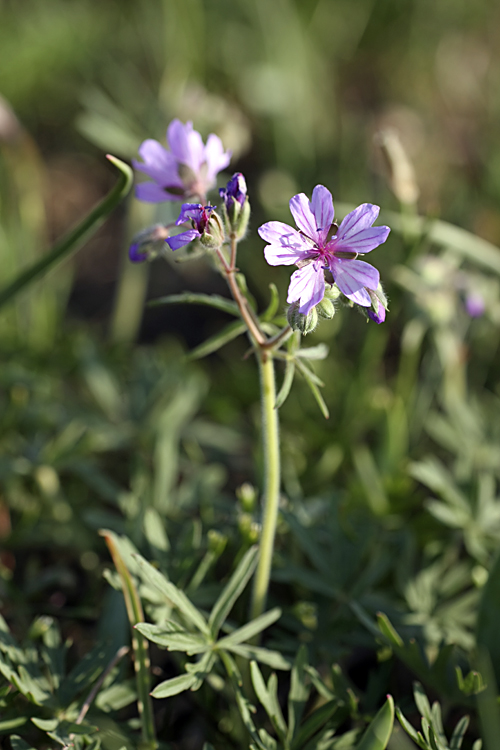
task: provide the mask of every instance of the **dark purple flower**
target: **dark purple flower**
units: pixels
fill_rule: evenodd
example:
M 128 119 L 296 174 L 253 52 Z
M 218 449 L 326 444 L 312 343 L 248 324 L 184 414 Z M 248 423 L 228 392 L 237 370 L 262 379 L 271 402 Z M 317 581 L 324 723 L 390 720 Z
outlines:
M 347 215 L 341 223 L 335 235 L 330 236 L 335 215 L 331 193 L 323 186 L 319 185 L 314 188 L 311 202 L 303 192 L 290 199 L 290 210 L 299 229 L 295 229 L 281 222 L 276 221 L 268 222 L 259 228 L 259 234 L 268 244 L 264 250 L 267 262 L 272 265 L 297 265 L 299 269 L 292 275 L 287 298 L 288 303 L 300 302 L 299 312 L 306 314 L 323 299 L 325 291 L 324 271 L 329 269 L 337 286 L 345 296 L 361 306 L 369 307 L 373 304 L 367 289 L 376 290 L 380 282 L 379 272 L 368 263 L 357 259 L 358 255 L 369 252 L 387 240 L 390 229 L 386 227 L 371 227 L 381 209 L 371 204 L 363 204 Z
M 141 231 L 135 236 L 129 248 L 129 259 L 133 262 L 143 262 L 153 258 L 163 249 L 165 240 L 168 236 L 169 232 L 167 227 L 161 224 L 156 224 Z
M 378 324 L 384 323 L 386 316 L 386 309 L 379 300 L 378 302 L 378 309 L 376 312 L 373 308 L 367 310 L 367 314 L 369 318 Z
M 202 206 L 202 204 L 194 204 L 186 203 L 182 205 L 180 214 L 176 222 L 177 227 L 189 221 L 191 222 L 192 228 L 166 239 L 166 242 L 172 250 L 176 250 L 194 240 L 202 237 L 207 230 L 212 212 L 216 208 L 212 206 Z
M 139 200 L 155 203 L 170 200 L 181 200 L 188 196 L 205 196 L 208 190 L 214 186 L 217 173 L 228 166 L 232 152 L 224 152 L 221 140 L 214 134 L 209 135 L 205 146 L 200 134 L 194 130 L 191 122 L 183 123 L 176 119 L 170 123 L 167 132 L 167 140 L 170 150 L 166 150 L 158 141 L 151 139 L 144 141 L 139 148 L 139 154 L 144 162 L 133 161 L 134 167 L 151 178 L 154 182 L 145 182 L 136 186 L 136 196 Z
M 227 184 L 226 188 L 220 188 L 219 191 L 220 196 L 223 200 L 229 215 L 233 209 L 236 201 L 242 207 L 247 197 L 247 188 L 245 179 L 242 173 L 235 173 Z

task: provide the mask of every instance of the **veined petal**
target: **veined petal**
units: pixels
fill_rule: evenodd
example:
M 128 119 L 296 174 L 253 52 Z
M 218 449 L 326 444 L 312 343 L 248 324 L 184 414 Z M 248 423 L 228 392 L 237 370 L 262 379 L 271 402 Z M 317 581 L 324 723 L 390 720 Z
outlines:
M 380 209 L 378 206 L 366 203 L 361 205 L 347 215 L 340 224 L 337 236 L 338 239 L 344 239 L 372 226 L 378 216 Z
M 171 151 L 177 162 L 188 166 L 197 174 L 204 159 L 204 146 L 200 134 L 193 129 L 192 122 L 188 122 L 184 125 L 180 120 L 174 119 L 170 124 L 167 131 L 167 138 Z
M 195 239 L 199 238 L 201 236 L 199 232 L 195 229 L 191 229 L 173 236 L 166 239 L 165 241 L 169 246 L 172 250 L 176 250 L 183 246 L 188 244 Z
M 314 250 L 312 243 L 308 243 L 306 239 L 295 229 L 279 221 L 271 221 L 261 226 L 258 230 L 258 232 L 262 239 L 269 243 L 264 249 L 266 261 L 271 265 L 291 265 L 309 258 Z
M 202 215 L 203 209 L 202 204 L 198 203 L 184 203 L 181 208 L 181 210 L 178 218 L 176 221 L 177 226 L 181 224 L 190 220 L 198 221 Z
M 231 151 L 225 152 L 220 138 L 214 134 L 209 134 L 205 148 L 205 156 L 207 167 L 207 179 L 210 184 L 214 183 L 217 174 L 228 166 L 231 158 Z
M 300 302 L 299 313 L 306 314 L 323 299 L 325 290 L 324 273 L 321 261 L 313 261 L 292 274 L 288 291 L 287 303 Z
M 155 183 L 151 182 L 145 182 L 136 185 L 135 190 L 136 199 L 146 202 L 157 203 L 164 202 L 168 200 L 172 200 L 175 196 L 171 196 L 164 190 Z
M 311 238 L 315 242 L 321 243 L 321 237 L 318 232 L 316 223 L 316 219 L 311 209 L 311 205 L 307 197 L 303 192 L 292 197 L 289 202 L 290 211 L 299 229 L 303 231 L 307 237 Z
M 311 210 L 314 215 L 318 234 L 320 235 L 322 246 L 325 243 L 332 224 L 334 220 L 334 210 L 332 196 L 329 190 L 325 187 L 321 185 L 317 185 L 313 191 L 312 198 L 310 204 Z
M 375 290 L 378 286 L 380 279 L 379 271 L 366 262 L 358 260 L 344 260 L 332 258 L 329 263 L 331 272 L 338 287 L 344 294 L 360 304 L 367 306 L 371 305 L 371 300 L 367 292 L 366 295 L 369 300 L 365 303 L 353 298 L 353 293 L 357 292 L 365 287 Z M 365 294 L 360 295 L 365 300 Z
M 385 226 L 379 227 L 370 227 L 357 232 L 354 229 L 348 236 L 342 237 L 338 236 L 334 238 L 328 244 L 327 249 L 332 252 L 339 251 L 350 251 L 360 253 L 367 253 L 386 241 L 390 231 L 389 227 Z

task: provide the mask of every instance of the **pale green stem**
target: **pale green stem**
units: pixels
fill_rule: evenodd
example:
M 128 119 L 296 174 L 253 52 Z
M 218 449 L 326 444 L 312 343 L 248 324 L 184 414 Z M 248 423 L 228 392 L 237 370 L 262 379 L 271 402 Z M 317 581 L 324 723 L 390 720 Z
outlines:
M 262 414 L 262 436 L 264 459 L 264 487 L 262 529 L 261 531 L 259 561 L 254 578 L 251 609 L 251 618 L 255 618 L 262 614 L 266 606 L 271 570 L 279 504 L 280 480 L 280 456 L 278 411 L 276 407 L 276 395 L 274 365 L 272 353 L 260 350 L 258 359 L 260 374 Z

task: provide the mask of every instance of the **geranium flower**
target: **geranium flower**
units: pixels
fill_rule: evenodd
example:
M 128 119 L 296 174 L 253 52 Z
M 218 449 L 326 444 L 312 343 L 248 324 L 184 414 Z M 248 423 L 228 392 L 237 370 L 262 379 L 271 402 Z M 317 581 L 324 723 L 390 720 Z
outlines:
M 170 150 L 165 149 L 158 141 L 151 139 L 144 141 L 139 148 L 139 154 L 144 163 L 134 160 L 132 165 L 154 181 L 141 183 L 136 186 L 136 196 L 139 200 L 155 203 L 170 200 L 181 200 L 189 196 L 205 196 L 208 190 L 214 186 L 217 173 L 229 165 L 231 152 L 225 152 L 220 138 L 213 134 L 209 135 L 205 146 L 200 134 L 194 130 L 191 121 L 184 124 L 176 118 L 170 124 L 167 131 L 167 140 Z
M 190 221 L 192 228 L 166 239 L 166 242 L 172 250 L 176 250 L 188 244 L 194 240 L 199 239 L 210 234 L 209 227 L 210 217 L 215 208 L 214 206 L 202 206 L 202 204 L 194 204 L 186 203 L 182 206 L 180 214 L 176 222 L 177 226 Z
M 323 299 L 325 288 L 324 271 L 329 269 L 337 286 L 344 295 L 361 306 L 369 307 L 373 304 L 367 289 L 376 290 L 380 282 L 379 272 L 370 264 L 358 259 L 358 255 L 369 252 L 384 242 L 391 230 L 387 227 L 371 227 L 379 214 L 379 207 L 371 204 L 363 204 L 347 215 L 338 228 L 334 224 L 334 209 L 331 193 L 321 184 L 314 188 L 311 202 L 303 192 L 290 199 L 290 210 L 299 230 L 277 221 L 271 221 L 260 227 L 258 231 L 263 240 L 269 243 L 264 250 L 265 258 L 270 265 L 297 265 L 299 269 L 292 275 L 288 292 L 287 303 L 299 302 L 299 313 L 306 314 Z

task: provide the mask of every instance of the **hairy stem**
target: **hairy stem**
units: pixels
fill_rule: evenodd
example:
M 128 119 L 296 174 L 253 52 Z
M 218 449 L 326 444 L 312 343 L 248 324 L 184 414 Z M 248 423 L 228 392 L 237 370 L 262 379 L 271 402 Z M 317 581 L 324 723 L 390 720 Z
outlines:
M 269 585 L 279 504 L 280 478 L 280 454 L 278 412 L 276 408 L 276 396 L 274 363 L 272 354 L 264 351 L 260 351 L 259 358 L 262 416 L 262 436 L 264 459 L 264 484 L 262 525 L 259 560 L 254 579 L 251 608 L 251 617 L 255 618 L 262 614 L 265 609 Z

